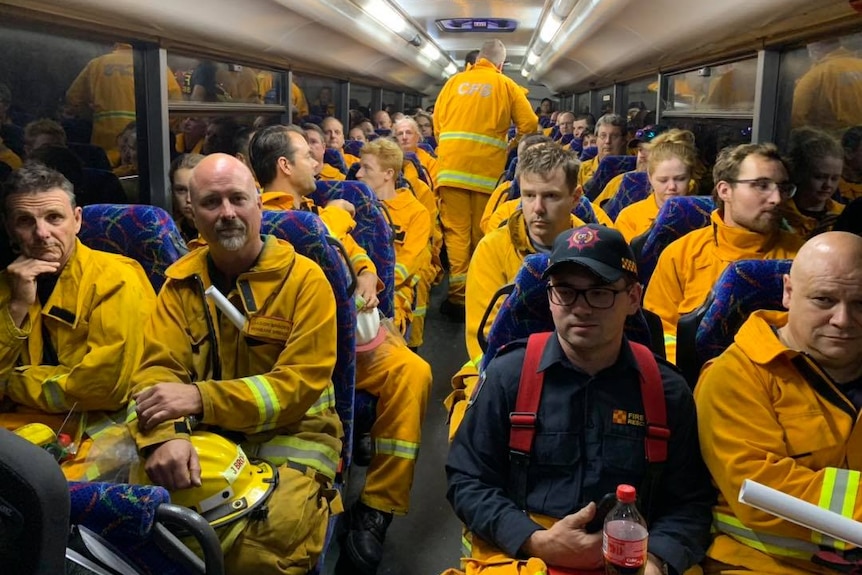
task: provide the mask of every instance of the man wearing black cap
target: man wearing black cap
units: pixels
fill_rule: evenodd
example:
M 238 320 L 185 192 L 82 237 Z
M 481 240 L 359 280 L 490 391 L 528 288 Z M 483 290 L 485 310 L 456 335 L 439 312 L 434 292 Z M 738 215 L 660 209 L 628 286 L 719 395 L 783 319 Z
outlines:
M 509 346 L 488 365 L 453 442 L 447 463 L 448 499 L 473 536 L 473 554 L 466 567 L 469 574 L 480 574 L 489 560 L 497 566 L 510 560 L 515 574 L 524 566 L 532 574 L 548 567 L 588 570 L 602 567 L 601 532 L 588 533 L 585 527 L 596 514 L 595 502 L 624 482 L 639 487 L 639 504 L 649 523 L 649 557 L 645 574 L 683 573 L 702 559 L 709 539 L 713 493 L 699 452 L 694 402 L 685 381 L 673 367 L 659 359 L 652 381 L 654 393 L 641 393 L 649 372 L 650 355 L 635 360 L 635 351 L 623 333 L 626 317 L 638 311 L 642 292 L 632 251 L 619 232 L 602 226 L 589 225 L 562 232 L 555 240 L 545 277 L 548 281 L 548 301 L 556 328 L 541 349 L 537 368 L 544 381 L 534 423 L 535 431 L 527 458 L 511 447 L 513 412 L 523 411 L 517 398 L 526 351 L 525 339 Z M 656 421 L 645 407 L 646 402 L 666 405 L 667 457 L 662 465 L 646 458 L 647 423 Z M 660 378 L 664 402 L 655 384 Z

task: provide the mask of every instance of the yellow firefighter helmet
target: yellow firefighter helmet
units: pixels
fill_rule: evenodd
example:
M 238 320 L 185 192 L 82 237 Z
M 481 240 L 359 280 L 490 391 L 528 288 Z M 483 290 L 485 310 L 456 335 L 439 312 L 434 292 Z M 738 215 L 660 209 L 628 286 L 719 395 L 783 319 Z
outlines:
M 195 431 L 191 437 L 191 442 L 198 455 L 201 469 L 201 486 L 171 491 L 171 502 L 193 509 L 201 515 L 214 527 L 225 525 L 254 512 L 259 514 L 265 510 L 264 505 L 278 483 L 277 469 L 265 460 L 249 460 L 239 445 L 217 434 L 204 431 Z M 151 482 L 140 464 L 131 481 L 146 484 Z

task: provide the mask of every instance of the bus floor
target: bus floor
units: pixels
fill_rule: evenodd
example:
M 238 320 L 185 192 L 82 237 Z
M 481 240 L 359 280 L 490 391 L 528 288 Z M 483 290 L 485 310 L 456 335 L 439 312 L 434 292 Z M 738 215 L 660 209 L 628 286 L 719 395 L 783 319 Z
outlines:
M 422 441 L 411 496 L 411 510 L 406 516 L 396 516 L 388 529 L 383 558 L 377 575 L 438 575 L 448 568 L 459 566 L 461 525 L 445 498 L 446 482 L 444 465 L 448 451 L 448 430 L 447 413 L 442 402 L 451 390 L 450 379 L 466 360 L 466 350 L 464 346 L 464 324 L 453 323 L 440 315 L 438 308 L 448 290 L 445 281 L 432 289 L 426 321 L 424 343 L 419 349 L 419 354 L 432 366 L 433 384 L 422 432 Z M 348 485 L 346 505 L 352 505 L 357 500 L 364 482 L 365 468 L 357 467 L 351 473 Z M 339 552 L 335 539 L 326 556 L 324 575 L 334 575 Z

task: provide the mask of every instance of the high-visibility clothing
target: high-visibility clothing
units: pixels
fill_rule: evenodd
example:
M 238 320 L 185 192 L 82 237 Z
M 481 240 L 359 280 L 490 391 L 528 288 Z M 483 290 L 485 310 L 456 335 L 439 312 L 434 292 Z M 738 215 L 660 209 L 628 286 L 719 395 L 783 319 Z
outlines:
M 292 84 L 291 97 L 291 101 L 294 111 L 301 117 L 308 116 L 310 112 L 307 100 L 301 88 L 296 83 Z
M 203 290 L 211 285 L 207 247 L 196 249 L 167 269 L 168 280 L 160 292 L 156 308 L 145 328 L 145 347 L 141 366 L 133 378 L 136 392 L 161 382 L 177 382 L 197 385 L 203 404 L 201 423 L 241 434 L 254 453 L 278 464 L 288 460 L 313 468 L 330 479 L 334 477 L 341 451 L 341 425 L 334 408 L 334 389 L 330 378 L 335 364 L 335 302 L 331 287 L 317 264 L 298 254 L 289 243 L 267 235 L 262 252 L 253 268 L 239 275 L 226 296 L 249 320 L 241 332 L 204 295 Z M 140 449 L 187 435 L 170 420 L 145 433 L 137 428 L 133 402 L 130 406 L 130 430 Z
M 662 321 L 667 359 L 675 363 L 677 323 L 680 316 L 697 308 L 705 301 L 715 282 L 730 262 L 746 259 L 793 259 L 803 242 L 797 235 L 781 230 L 768 234 L 762 234 L 739 227 L 729 227 L 716 209 L 711 215 L 711 224 L 707 227 L 690 232 L 670 244 L 661 254 L 653 274 L 646 289 L 644 308 L 658 315 Z
M 4 163 L 9 166 L 12 170 L 16 170 L 23 165 L 21 158 L 13 151 L 7 147 L 4 146 L 2 140 L 0 140 L 0 157 L 0 162 Z
M 805 214 L 800 211 L 794 200 L 789 200 L 782 205 L 784 210 L 784 217 L 791 230 L 797 234 L 804 240 L 806 240 L 818 234 L 830 231 L 834 225 L 837 218 L 844 209 L 844 205 L 829 199 L 826 203 L 824 212 L 818 217 L 810 216 Z
M 487 60 L 482 58 L 469 70 L 454 75 L 446 82 L 435 103 L 434 127 L 437 143 L 437 187 L 444 186 L 488 194 L 492 192 L 499 176 L 504 171 L 507 152 L 507 135 L 510 125 L 514 122 L 518 135 L 537 131 L 538 120 L 522 88 L 498 70 Z
M 318 179 L 325 180 L 331 180 L 344 181 L 346 177 L 339 169 L 329 164 L 324 163 L 319 174 Z
M 356 389 L 377 396 L 376 417 L 370 432 L 375 452 L 366 474 L 365 485 L 359 500 L 368 506 L 381 511 L 405 515 L 409 509 L 409 499 L 421 438 L 421 428 L 432 383 L 431 367 L 423 359 L 406 347 L 400 338 L 388 337 L 381 345 L 371 351 L 357 354 L 356 377 Z
M 491 231 L 479 244 L 472 258 L 467 277 L 465 308 L 466 312 L 465 341 L 469 360 L 452 378 L 453 391 L 444 402 L 450 413 L 450 440 L 460 424 L 466 407 L 466 400 L 471 396 L 478 378 L 478 370 L 483 354 L 478 337 L 481 320 L 497 290 L 507 284 L 513 282 L 526 256 L 536 252 L 530 240 L 522 211 L 516 210 L 505 226 Z M 484 333 L 485 337 L 503 302 L 502 298 L 496 303 L 487 320 Z M 571 227 L 581 226 L 585 223 L 572 214 Z
M 487 227 L 488 233 L 504 224 L 515 212 L 521 208 L 521 199 L 515 199 L 504 202 L 500 205 L 489 218 L 487 222 Z M 597 219 L 598 223 L 612 228 L 616 226 L 605 211 L 599 207 L 596 203 L 592 202 L 592 207 Z
M 179 154 L 187 153 L 192 154 L 201 154 L 205 138 L 201 137 L 190 150 L 188 149 L 185 141 L 185 134 L 181 133 L 176 135 L 175 147 L 175 151 Z
M 658 215 L 659 209 L 653 194 L 650 194 L 650 196 L 640 201 L 634 203 L 626 207 L 620 211 L 615 222 L 616 229 L 621 232 L 624 237 L 628 242 L 647 231 L 653 223 Z
M 841 552 L 850 546 L 737 501 L 743 480 L 749 479 L 857 521 L 862 520 L 862 503 L 860 479 L 862 468 L 862 428 L 856 424 L 858 411 L 836 383 L 809 357 L 784 345 L 774 331 L 786 325 L 788 312 L 756 311 L 745 322 L 726 351 L 704 367 L 695 390 L 701 451 L 720 495 L 713 514 L 718 535 L 707 554 L 715 560 L 762 573 L 793 574 L 835 572 L 810 562 L 812 555 L 823 547 Z M 812 375 L 804 376 L 795 362 L 799 362 Z
M 427 170 L 433 184 L 437 178 L 437 159 L 425 150 L 417 147 L 414 153 L 416 154 L 423 167 Z
M 438 186 L 437 190 L 440 196 L 440 217 L 450 266 L 448 300 L 455 304 L 463 304 L 467 271 L 472 253 L 482 237 L 480 221 L 489 197 L 487 194 L 472 192 L 468 190 L 445 186 Z
M 428 212 L 431 229 L 431 240 L 432 258 L 439 270 L 439 255 L 442 248 L 443 240 L 442 230 L 439 218 L 439 202 L 437 194 L 420 178 L 414 165 L 410 162 L 405 162 L 403 166 L 403 174 L 405 178 L 410 184 L 416 197 Z
M 791 126 L 796 127 L 808 125 L 823 129 L 840 138 L 844 130 L 852 126 L 862 124 L 862 112 L 858 104 L 862 97 L 862 61 L 847 49 L 839 47 L 809 69 L 797 82 L 794 90 L 791 114 Z
M 107 150 L 117 149 L 117 137 L 129 123 L 136 120 L 135 107 L 133 52 L 129 44 L 116 44 L 113 52 L 91 60 L 73 81 L 66 94 L 66 100 L 73 114 L 92 118 L 93 124 L 91 143 Z M 182 92 L 173 73 L 168 69 L 165 76 L 169 99 L 176 100 L 182 99 Z
M 862 182 L 854 182 L 842 177 L 839 181 L 838 187 L 840 194 L 845 201 L 849 202 L 859 197 L 862 197 Z
M 42 422 L 57 432 L 69 412 L 84 413 L 90 422 L 95 422 L 101 415 L 124 408 L 129 396 L 131 378 L 140 361 L 143 348 L 142 326 L 156 302 L 152 286 L 138 263 L 128 258 L 91 249 L 76 240 L 74 252 L 60 273 L 55 287 L 44 306 L 37 301 L 31 304 L 22 327 L 14 325 L 8 309 L 11 296 L 10 280 L 6 271 L 0 272 L 0 379 L 3 383 L 2 395 L 16 407 L 0 415 L 0 426 L 13 429 L 30 422 Z M 77 416 L 69 419 L 63 430 L 75 437 L 82 419 Z
M 600 161 L 598 156 L 586 161 L 581 162 L 578 175 L 578 181 L 577 179 L 578 186 L 583 187 L 589 179 L 593 176 L 597 169 Z
M 606 185 L 600 194 L 593 200 L 592 200 L 595 205 L 601 206 L 616 195 L 620 188 L 625 173 L 613 177 Z
M 413 317 L 413 307 L 416 303 L 415 290 L 420 279 L 431 264 L 430 240 L 431 234 L 430 221 L 427 211 L 415 196 L 407 188 L 400 188 L 393 199 L 382 200 L 392 220 L 394 236 L 396 261 L 395 270 L 395 322 L 399 329 L 404 334 Z
M 496 187 L 488 201 L 483 212 L 480 222 L 480 228 L 483 234 L 487 234 L 496 227 L 489 227 L 489 221 L 497 208 L 507 201 L 508 195 L 512 184 L 512 180 L 505 180 Z

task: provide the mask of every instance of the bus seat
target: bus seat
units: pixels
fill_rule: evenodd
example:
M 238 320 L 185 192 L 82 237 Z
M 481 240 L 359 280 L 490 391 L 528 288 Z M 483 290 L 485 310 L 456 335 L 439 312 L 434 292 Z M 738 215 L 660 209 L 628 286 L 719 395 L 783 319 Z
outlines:
M 572 138 L 567 142 L 570 148 L 580 159 L 580 155 L 583 150 L 583 140 L 580 138 L 575 138 L 572 134 Z
M 713 198 L 706 196 L 684 196 L 670 198 L 665 202 L 650 229 L 644 242 L 638 263 L 639 275 L 642 282 L 646 287 L 655 268 L 660 254 L 667 245 L 691 231 L 707 226 L 710 220 L 710 215 L 714 207 Z
M 348 170 L 343 156 L 340 151 L 330 148 L 326 148 L 324 152 L 324 163 L 328 164 L 338 169 L 341 173 L 346 175 Z
M 128 202 L 124 189 L 118 177 L 112 171 L 85 167 L 82 169 L 83 177 L 83 186 L 87 192 L 86 196 L 91 199 L 91 203 L 100 203 L 123 204 Z
M 356 140 L 346 140 L 343 147 L 343 152 L 358 157 L 360 156 L 361 150 L 364 144 L 364 142 Z
M 149 278 L 157 293 L 165 281 L 165 270 L 188 251 L 184 242 L 171 216 L 165 211 L 155 206 L 139 205 L 96 204 L 83 207 L 82 223 L 78 238 L 90 248 L 127 256 L 139 262 Z
M 518 157 L 516 156 L 509 161 L 503 180 L 504 181 L 514 181 L 518 163 Z
M 550 116 L 540 116 L 538 119 L 539 126 L 542 128 L 546 128 L 551 127 L 551 120 Z
M 67 488 L 70 501 L 70 524 L 84 526 L 112 546 L 144 573 L 164 575 L 208 574 L 224 575 L 224 558 L 217 534 L 205 519 L 190 509 L 170 503 L 169 492 L 160 486 L 120 484 L 97 482 L 70 482 Z M 200 546 L 204 559 L 202 560 L 178 539 L 178 534 L 192 536 Z
M 66 145 L 79 159 L 84 167 L 107 171 L 111 171 L 111 165 L 105 152 L 101 147 L 95 145 L 82 143 L 70 142 Z
M 587 197 L 582 195 L 579 199 L 577 204 L 573 210 L 572 213 L 584 222 L 588 224 L 593 223 L 599 223 L 591 202 Z
M 593 145 L 594 146 L 589 146 L 581 149 L 579 157 L 580 162 L 584 162 L 593 159 L 597 154 L 598 150 L 597 146 Z
M 789 273 L 792 260 L 742 260 L 730 263 L 718 279 L 705 303 L 697 309 L 681 317 L 678 324 L 677 343 L 677 365 L 693 389 L 700 371 L 705 363 L 721 354 L 733 341 L 735 334 L 751 313 L 756 310 L 783 310 L 783 276 Z
M 570 133 L 571 134 L 562 135 L 559 139 L 559 141 L 558 141 L 561 146 L 565 146 L 569 144 L 573 141 L 574 137 L 574 134 Z
M 377 268 L 378 274 L 384 285 L 384 290 L 378 295 L 380 302 L 379 307 L 385 316 L 390 318 L 394 316 L 394 280 L 395 256 L 393 231 L 384 213 L 380 203 L 367 185 L 358 181 L 318 181 L 316 191 L 310 196 L 317 205 L 324 205 L 331 199 L 341 198 L 354 205 L 356 212 L 355 216 L 356 226 L 351 234 L 356 241 L 368 254 Z
M 584 194 L 591 200 L 595 199 L 602 192 L 609 181 L 618 175 L 635 169 L 637 160 L 636 156 L 624 155 L 611 155 L 601 159 L 594 174 L 584 186 Z
M 0 427 L 0 535 L 0 563 L 8 575 L 51 575 L 64 572 L 64 560 L 69 524 L 70 503 L 66 479 L 54 459 L 46 450 Z
M 422 149 L 428 153 L 433 157 L 436 158 L 436 141 L 432 138 L 425 137 L 424 140 L 426 141 L 420 141 L 417 146 L 417 147 Z
M 548 282 L 541 277 L 548 265 L 548 254 L 537 253 L 526 256 L 514 282 L 514 288 L 504 301 L 488 333 L 486 350 L 482 362 L 483 371 L 504 345 L 516 340 L 526 338 L 532 333 L 553 330 L 554 326 L 550 310 L 546 287 Z M 627 318 L 625 331 L 627 338 L 651 347 L 652 340 L 646 318 L 640 312 Z
M 263 212 L 261 233 L 274 235 L 291 243 L 298 253 L 316 262 L 323 270 L 335 293 L 338 330 L 338 340 L 336 363 L 333 379 L 335 388 L 336 406 L 344 427 L 345 435 L 344 448 L 345 466 L 349 465 L 352 445 L 353 410 L 355 381 L 355 308 L 350 267 L 346 263 L 332 242 L 338 242 L 329 235 L 320 217 L 312 213 L 293 210 L 283 211 L 267 211 Z
M 602 206 L 605 211 L 611 219 L 615 220 L 622 209 L 638 201 L 640 201 L 648 197 L 651 189 L 647 172 L 629 171 L 623 175 L 623 178 L 617 193 Z
M 392 133 L 391 129 L 375 129 L 375 134 L 379 137 L 388 137 L 392 135 Z

